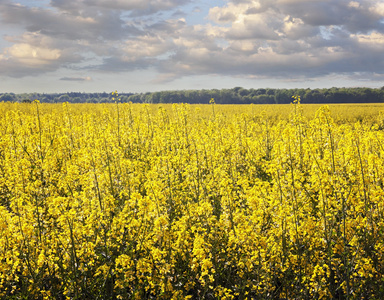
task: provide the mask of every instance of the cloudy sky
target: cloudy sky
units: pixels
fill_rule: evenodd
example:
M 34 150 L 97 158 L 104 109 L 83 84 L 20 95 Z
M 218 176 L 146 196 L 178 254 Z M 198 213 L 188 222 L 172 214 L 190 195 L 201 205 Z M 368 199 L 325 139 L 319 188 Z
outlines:
M 352 86 L 384 87 L 384 1 L 360 0 L 126 0 L 0 0 L 0 92 L 65 92 L 69 91 L 92 92 L 114 91 L 125 92 L 142 92 L 159 90 L 229 88 L 240 86 L 247 88 L 269 87 L 274 88 Z

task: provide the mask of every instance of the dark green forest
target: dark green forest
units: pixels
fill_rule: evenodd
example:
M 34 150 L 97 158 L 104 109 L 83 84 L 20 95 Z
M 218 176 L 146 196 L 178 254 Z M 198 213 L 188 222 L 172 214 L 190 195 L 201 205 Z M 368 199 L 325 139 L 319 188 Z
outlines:
M 140 93 L 120 93 L 117 98 L 110 93 L 82 93 L 78 92 L 58 93 L 26 93 L 22 94 L 8 93 L 0 93 L 0 101 L 21 102 L 31 102 L 36 99 L 45 103 L 59 103 L 63 102 L 76 103 L 107 103 L 119 101 L 119 102 L 146 103 L 188 103 L 195 104 L 208 103 L 213 98 L 217 104 L 283 104 L 292 103 L 292 96 L 300 96 L 302 103 L 373 103 L 384 102 L 384 86 L 381 88 L 367 88 L 363 87 L 355 88 L 336 88 L 338 87 L 319 89 L 276 89 L 270 88 L 248 89 L 237 87 L 229 89 L 193 90 L 181 90 Z

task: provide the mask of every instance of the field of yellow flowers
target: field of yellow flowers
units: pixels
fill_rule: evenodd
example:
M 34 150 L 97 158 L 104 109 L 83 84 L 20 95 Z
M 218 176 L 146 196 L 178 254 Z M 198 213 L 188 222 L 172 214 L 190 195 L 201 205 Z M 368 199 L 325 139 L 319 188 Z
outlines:
M 36 101 L 32 104 L 0 103 L 0 299 L 331 299 L 384 299 L 384 115 L 375 107 L 375 114 L 361 114 L 348 118 L 326 106 L 313 106 L 311 111 L 296 102 L 290 106 L 273 106 L 274 113 L 256 105 L 238 106 L 203 105 L 87 104 L 41 104 Z

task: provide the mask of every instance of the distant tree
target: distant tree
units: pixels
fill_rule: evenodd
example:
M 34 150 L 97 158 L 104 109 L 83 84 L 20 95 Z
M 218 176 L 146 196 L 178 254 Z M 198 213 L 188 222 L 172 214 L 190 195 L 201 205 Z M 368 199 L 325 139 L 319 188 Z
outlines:
M 276 91 L 274 97 L 275 103 L 278 104 L 289 103 L 291 100 L 291 95 L 289 91 L 290 90 L 284 89 L 280 89 Z
M 262 95 L 266 94 L 266 89 L 262 88 L 260 88 L 256 90 L 256 95 Z
M 263 94 L 255 97 L 256 98 L 256 102 L 253 103 L 257 104 L 271 104 L 275 103 L 275 97 L 272 95 Z
M 60 102 L 70 102 L 70 98 L 68 94 L 64 94 L 60 96 L 59 95 L 58 100 Z
M 248 95 L 249 94 L 249 90 L 242 88 L 238 90 L 238 95 L 241 95 L 239 96 L 244 97 Z
M 16 100 L 15 94 L 11 93 L 4 93 L 6 94 L 2 94 L 0 97 L 0 101 L 10 101 L 12 102 Z

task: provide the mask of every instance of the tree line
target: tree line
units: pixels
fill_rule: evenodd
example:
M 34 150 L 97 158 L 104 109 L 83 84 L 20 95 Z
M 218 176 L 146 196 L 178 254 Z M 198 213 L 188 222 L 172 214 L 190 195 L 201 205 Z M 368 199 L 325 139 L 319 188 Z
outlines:
M 76 103 L 112 103 L 118 101 L 124 103 L 130 102 L 135 103 L 176 103 L 207 104 L 213 98 L 216 104 L 285 104 L 292 103 L 292 96 L 300 96 L 302 103 L 373 103 L 384 102 L 384 86 L 380 88 L 368 88 L 364 87 L 354 88 L 339 88 L 335 87 L 331 88 L 315 89 L 277 89 L 269 88 L 247 89 L 241 87 L 237 87 L 229 89 L 178 90 L 140 93 L 119 93 L 118 97 L 112 95 L 112 93 L 83 93 L 77 92 L 44 94 L 46 93 L 26 93 L 22 94 L 8 93 L 0 93 L 0 101 L 21 102 L 31 102 L 36 99 L 45 103 L 59 103 L 63 102 Z

